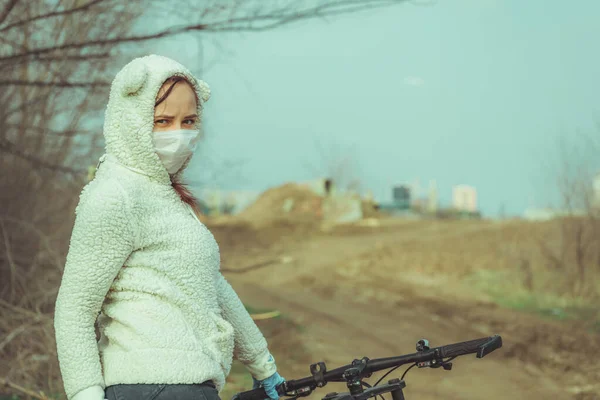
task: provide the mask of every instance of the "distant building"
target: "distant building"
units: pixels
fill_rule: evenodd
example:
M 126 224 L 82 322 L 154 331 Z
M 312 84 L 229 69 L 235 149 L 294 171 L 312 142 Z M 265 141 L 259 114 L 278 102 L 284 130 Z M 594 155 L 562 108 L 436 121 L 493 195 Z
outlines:
M 477 192 L 475 188 L 471 186 L 465 185 L 458 185 L 453 187 L 453 208 L 457 210 L 466 212 L 470 212 L 474 213 L 478 211 L 477 198 Z
M 411 188 L 406 185 L 399 185 L 401 186 L 396 186 L 392 188 L 392 195 L 393 203 L 399 206 L 404 207 L 409 207 L 411 200 Z
M 400 185 L 396 186 L 391 186 L 392 202 L 385 202 L 377 201 L 376 208 L 382 211 L 394 214 L 403 213 L 410 209 L 411 207 L 412 192 L 410 186 L 406 185 Z
M 593 206 L 596 207 L 600 208 L 600 173 L 596 174 L 593 180 L 592 185 L 593 196 L 592 201 Z
M 420 179 L 418 178 L 417 178 L 412 181 L 408 187 L 409 187 L 411 195 L 411 205 L 415 205 L 414 202 L 423 197 L 423 192 Z
M 427 208 L 429 213 L 434 214 L 438 211 L 439 205 L 439 199 L 437 186 L 437 182 L 433 179 L 430 183 L 429 191 L 427 201 L 428 203 Z

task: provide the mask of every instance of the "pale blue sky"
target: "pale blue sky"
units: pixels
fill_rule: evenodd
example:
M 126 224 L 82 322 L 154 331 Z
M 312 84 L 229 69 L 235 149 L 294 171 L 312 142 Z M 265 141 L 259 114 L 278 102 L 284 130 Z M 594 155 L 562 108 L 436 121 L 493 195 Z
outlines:
M 219 35 L 220 49 L 212 44 L 215 35 L 204 36 L 205 65 L 219 53 L 219 61 L 200 76 L 212 87 L 213 96 L 206 109 L 207 139 L 204 150 L 226 159 L 244 159 L 242 180 L 223 181 L 226 188 L 261 189 L 288 181 L 309 179 L 315 175 L 305 164 L 319 161 L 314 142 L 318 140 L 328 145 L 354 146 L 359 180 L 381 200 L 389 200 L 392 185 L 420 179 L 423 185 L 436 178 L 442 202 L 449 203 L 453 184 L 471 184 L 478 189 L 482 212 L 495 215 L 503 203 L 510 214 L 520 214 L 531 202 L 543 207 L 549 198 L 558 137 L 572 135 L 578 129 L 593 132 L 593 120 L 600 115 L 600 55 L 597 49 L 600 36 L 600 1 L 518 0 L 439 0 L 435 6 L 423 7 L 408 4 L 365 13 L 299 23 L 269 32 Z M 158 44 L 152 51 L 176 58 L 196 72 L 201 72 L 195 39 L 182 37 Z M 202 167 L 196 160 L 191 166 L 189 177 Z

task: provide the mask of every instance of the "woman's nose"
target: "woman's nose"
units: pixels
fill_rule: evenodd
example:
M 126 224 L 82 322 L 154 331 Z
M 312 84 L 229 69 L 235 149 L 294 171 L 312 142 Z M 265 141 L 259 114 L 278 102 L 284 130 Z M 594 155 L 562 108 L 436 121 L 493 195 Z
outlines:
M 183 129 L 182 124 L 181 122 L 173 122 L 173 123 L 169 128 L 168 130 L 179 130 Z

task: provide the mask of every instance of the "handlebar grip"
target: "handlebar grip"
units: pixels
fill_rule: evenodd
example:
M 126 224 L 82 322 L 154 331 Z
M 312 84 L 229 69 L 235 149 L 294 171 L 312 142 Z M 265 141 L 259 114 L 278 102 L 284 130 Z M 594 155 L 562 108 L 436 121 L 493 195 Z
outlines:
M 233 396 L 232 400 L 264 400 L 269 398 L 269 397 L 266 393 L 265 389 L 261 387 L 262 388 L 259 388 L 243 392 L 237 393 L 237 394 Z
M 457 343 L 440 347 L 440 354 L 442 358 L 459 356 L 473 353 L 477 353 L 477 357 L 481 358 L 498 348 L 502 347 L 502 338 L 498 335 L 494 335 L 494 336 Z

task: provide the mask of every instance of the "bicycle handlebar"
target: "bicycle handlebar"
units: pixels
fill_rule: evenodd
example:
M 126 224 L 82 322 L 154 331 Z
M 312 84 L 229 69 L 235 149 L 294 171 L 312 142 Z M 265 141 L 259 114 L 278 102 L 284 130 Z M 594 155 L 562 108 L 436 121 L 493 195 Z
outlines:
M 502 338 L 498 335 L 494 335 L 489 337 L 466 341 L 428 349 L 415 353 L 393 357 L 368 360 L 363 371 L 363 376 L 368 376 L 372 373 L 406 364 L 423 363 L 441 360 L 445 358 L 477 353 L 476 358 L 482 358 L 502 346 Z M 280 396 L 292 391 L 306 391 L 310 392 L 319 386 L 314 376 L 311 376 L 299 379 L 287 381 L 277 387 L 278 392 Z M 355 365 L 349 364 L 324 373 L 322 387 L 328 382 L 341 382 L 345 381 L 344 374 L 349 368 L 353 368 Z M 263 400 L 268 398 L 263 387 L 239 393 L 234 396 L 232 400 Z

